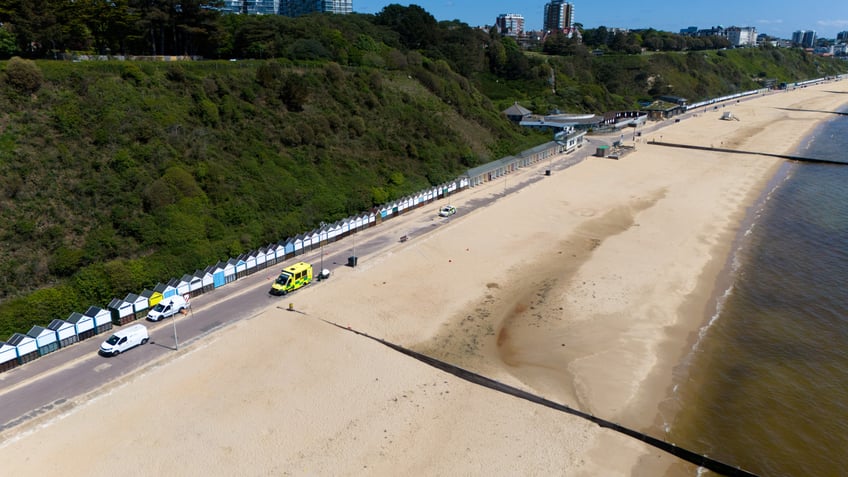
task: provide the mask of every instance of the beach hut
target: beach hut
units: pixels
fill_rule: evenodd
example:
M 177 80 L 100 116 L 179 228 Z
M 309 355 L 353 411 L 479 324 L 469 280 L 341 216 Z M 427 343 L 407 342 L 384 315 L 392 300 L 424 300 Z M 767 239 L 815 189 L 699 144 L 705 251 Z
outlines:
M 163 298 L 161 293 L 154 290 L 146 289 L 141 292 L 140 296 L 146 298 L 150 309 L 160 302 Z
M 13 368 L 19 365 L 17 358 L 17 353 L 15 347 L 5 342 L 0 341 L 0 372 L 3 372 Z
M 322 247 L 328 243 L 329 232 L 330 226 L 325 224 L 326 225 L 322 225 L 321 229 L 319 232 L 319 243 Z
M 225 285 L 227 283 L 227 279 L 225 273 L 226 263 L 222 262 L 218 262 L 217 264 L 213 266 L 209 269 L 213 277 L 213 282 L 214 288 L 218 288 Z
M 328 238 L 328 242 L 334 242 L 340 238 L 342 234 L 341 224 L 338 222 L 328 227 L 327 234 Z
M 208 292 L 214 289 L 214 281 L 212 273 L 211 273 L 208 268 L 204 270 L 198 270 L 194 273 L 194 277 L 192 281 L 191 291 L 193 296 Z M 200 288 L 196 289 L 198 279 L 200 283 Z
M 290 238 L 286 243 L 286 257 L 289 258 L 294 257 L 303 253 L 303 235 L 298 233 L 294 238 Z
M 80 342 L 95 335 L 95 327 L 93 318 L 77 312 L 72 312 L 66 321 L 74 325 L 76 333 Z
M 116 298 L 111 301 L 107 307 L 107 309 L 110 313 L 112 322 L 116 325 L 123 325 L 128 323 L 137 319 L 133 307 L 133 303 Z
M 163 300 L 172 297 L 176 295 L 180 295 L 179 290 L 180 279 L 173 278 L 166 283 L 166 288 L 163 294 Z
M 255 252 L 256 268 L 257 271 L 264 269 L 267 265 L 267 251 L 264 247 L 259 249 L 259 250 Z
M 228 260 L 228 264 L 233 266 L 235 273 L 236 279 L 246 277 L 247 273 L 246 263 L 241 256 L 239 258 L 235 258 Z
M 249 275 L 254 273 L 258 270 L 257 265 L 257 261 L 258 251 L 252 251 L 244 255 L 244 259 L 246 266 L 246 273 Z
M 286 252 L 284 243 L 279 242 L 271 246 L 273 250 L 274 254 L 274 259 L 273 264 L 275 264 L 284 261 L 286 258 Z
M 296 252 L 295 244 L 300 242 L 298 238 L 288 238 L 283 244 L 285 252 L 284 259 L 287 259 L 295 256 Z
M 179 282 L 172 279 L 165 283 L 158 283 L 154 288 L 154 293 L 161 293 L 161 301 L 165 300 L 172 297 L 177 294 L 177 290 L 176 285 Z
M 177 285 L 177 294 L 181 296 L 185 296 L 190 294 L 191 290 L 191 284 L 194 276 L 190 274 L 184 274 Z
M 133 311 L 136 320 L 139 319 L 144 318 L 150 306 L 147 298 L 142 296 L 130 293 L 124 298 L 124 302 L 132 304 Z
M 63 348 L 72 344 L 76 343 L 79 339 L 76 333 L 76 330 L 74 325 L 64 320 L 58 319 L 53 319 L 50 323 L 47 328 L 53 331 L 56 335 L 60 347 Z
M 23 364 L 35 360 L 40 356 L 38 350 L 37 344 L 35 339 L 26 335 L 19 333 L 14 333 L 7 342 L 10 345 L 16 347 L 17 359 L 19 364 Z
M 57 350 L 59 347 L 59 343 L 55 332 L 49 329 L 36 325 L 31 328 L 27 334 L 31 338 L 35 339 L 38 353 L 41 357 L 42 356 Z
M 303 250 L 302 253 L 308 252 L 308 251 L 312 250 L 312 239 L 313 235 L 312 232 L 308 232 L 310 233 L 303 234 L 302 242 L 302 246 Z
M 236 272 L 236 268 L 234 259 L 231 259 L 226 262 L 220 262 L 221 266 L 222 266 L 224 275 L 225 283 L 231 283 L 237 279 Z
M 96 306 L 90 306 L 84 315 L 92 318 L 96 335 L 112 329 L 113 326 L 111 313 L 108 311 Z

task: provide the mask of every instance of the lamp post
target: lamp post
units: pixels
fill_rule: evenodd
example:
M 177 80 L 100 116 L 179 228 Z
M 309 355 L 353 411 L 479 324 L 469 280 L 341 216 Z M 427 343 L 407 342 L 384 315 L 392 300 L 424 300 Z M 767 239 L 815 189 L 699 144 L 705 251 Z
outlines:
M 324 255 L 324 251 L 323 253 L 325 239 L 321 235 L 322 232 L 324 232 L 325 222 L 321 221 L 323 222 L 320 222 L 321 231 L 319 233 L 319 239 L 321 244 L 320 248 L 321 258 L 321 268 L 320 273 L 323 274 L 324 266 L 323 267 Z
M 175 342 L 175 351 L 178 350 L 178 339 L 176 325 L 177 317 L 177 313 L 176 313 L 172 315 L 173 317 L 172 323 Z M 173 299 L 170 304 L 170 306 L 173 306 Z

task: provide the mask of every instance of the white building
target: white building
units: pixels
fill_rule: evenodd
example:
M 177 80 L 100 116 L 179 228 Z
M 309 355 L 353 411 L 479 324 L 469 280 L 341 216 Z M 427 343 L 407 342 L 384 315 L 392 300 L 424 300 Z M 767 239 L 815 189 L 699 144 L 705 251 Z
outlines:
M 757 33 L 755 27 L 741 27 L 731 26 L 724 31 L 731 45 L 739 47 L 750 46 L 757 46 Z
M 524 35 L 524 25 L 525 21 L 523 16 L 519 14 L 510 13 L 508 14 L 500 14 L 496 20 L 496 25 L 500 34 L 517 38 Z

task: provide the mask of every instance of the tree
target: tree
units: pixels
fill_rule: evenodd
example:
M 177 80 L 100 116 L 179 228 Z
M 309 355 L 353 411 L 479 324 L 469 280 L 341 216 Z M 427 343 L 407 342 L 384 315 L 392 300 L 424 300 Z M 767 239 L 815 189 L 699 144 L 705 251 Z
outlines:
M 375 16 L 376 24 L 386 26 L 397 32 L 403 45 L 410 49 L 427 49 L 437 44 L 439 28 L 436 19 L 419 5 L 411 5 L 407 7 L 396 4 L 390 4 Z
M 18 52 L 18 48 L 16 44 L 14 34 L 4 25 L 0 27 L 0 58 L 9 58 L 13 55 Z

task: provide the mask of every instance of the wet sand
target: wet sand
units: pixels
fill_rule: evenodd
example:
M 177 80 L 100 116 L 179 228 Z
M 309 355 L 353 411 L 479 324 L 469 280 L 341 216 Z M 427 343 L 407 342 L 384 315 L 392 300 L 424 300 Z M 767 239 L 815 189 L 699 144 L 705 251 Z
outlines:
M 332 279 L 285 298 L 298 312 L 275 307 L 184 348 L 179 355 L 86 398 L 69 414 L 17 430 L 0 448 L 0 457 L 8 474 L 112 475 L 118 467 L 132 474 L 207 475 L 656 475 L 696 471 L 674 459 L 633 440 L 573 417 L 468 383 L 321 320 L 334 322 L 427 354 L 575 408 L 660 437 L 665 417 L 658 412 L 672 385 L 672 370 L 682 361 L 713 306 L 715 287 L 743 217 L 783 161 L 774 158 L 668 148 L 638 141 L 636 151 L 619 160 L 590 158 L 468 214 L 467 202 L 503 193 L 501 183 L 491 183 L 451 197 L 462 213 L 429 234 L 393 246 L 378 255 L 361 257 L 357 268 L 337 267 Z M 818 121 L 831 118 L 827 114 L 776 109 L 836 110 L 848 88 L 843 82 L 772 94 L 697 115 L 639 138 L 777 153 L 790 153 Z M 543 171 L 545 163 L 507 178 L 511 182 Z M 719 120 L 727 109 L 741 120 Z M 416 212 L 435 216 L 437 206 Z

